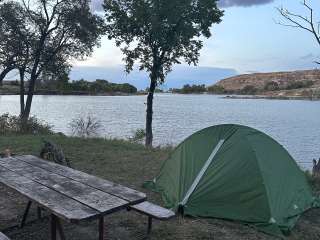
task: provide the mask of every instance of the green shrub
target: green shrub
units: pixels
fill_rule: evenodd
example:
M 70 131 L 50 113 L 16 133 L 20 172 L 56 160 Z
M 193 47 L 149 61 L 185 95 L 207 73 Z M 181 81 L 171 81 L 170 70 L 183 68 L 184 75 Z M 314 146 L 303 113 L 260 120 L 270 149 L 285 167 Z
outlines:
M 51 134 L 53 133 L 52 128 L 52 126 L 43 121 L 38 119 L 34 116 L 31 116 L 25 124 L 23 124 L 19 116 L 9 115 L 9 113 L 6 113 L 0 116 L 0 133 L 3 134 L 15 133 L 34 134 Z
M 186 94 L 198 93 L 202 93 L 206 92 L 206 88 L 204 84 L 200 85 L 192 85 L 186 84 L 186 86 L 185 84 L 181 90 L 181 93 Z
M 95 118 L 90 116 L 84 117 L 80 116 L 80 117 L 73 119 L 72 120 L 68 125 L 71 129 L 71 131 L 74 136 L 83 137 L 93 137 L 98 135 L 98 131 L 101 129 L 102 125 L 100 121 Z
M 320 99 L 320 89 L 316 89 L 312 91 L 312 97 L 316 99 Z
M 253 95 L 257 93 L 258 91 L 258 89 L 252 85 L 246 85 L 245 87 L 240 90 L 240 94 L 249 95 Z
M 208 88 L 208 92 L 214 94 L 222 94 L 226 93 L 226 91 L 223 86 L 218 85 L 214 85 L 209 87 Z
M 307 180 L 311 187 L 313 191 L 313 192 L 318 193 L 319 193 L 320 189 L 320 177 L 314 176 L 313 175 L 310 171 L 305 171 L 305 175 L 307 179 Z
M 136 129 L 138 130 L 134 131 L 133 136 L 128 139 L 132 142 L 138 143 L 142 143 L 146 136 L 146 134 L 145 129 Z
M 310 80 L 308 81 L 297 81 L 289 82 L 287 86 L 284 88 L 287 90 L 297 89 L 311 87 L 314 83 L 314 82 Z
M 277 82 L 271 81 L 272 82 L 267 82 L 264 87 L 264 90 L 269 91 L 274 91 L 279 90 L 279 84 Z

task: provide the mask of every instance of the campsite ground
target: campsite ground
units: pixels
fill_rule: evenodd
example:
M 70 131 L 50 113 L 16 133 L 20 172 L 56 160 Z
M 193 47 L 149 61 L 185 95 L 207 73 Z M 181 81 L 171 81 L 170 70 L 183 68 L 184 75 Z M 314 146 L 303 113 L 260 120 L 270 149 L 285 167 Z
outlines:
M 118 140 L 90 139 L 73 138 L 56 135 L 39 137 L 35 136 L 11 136 L 0 136 L 0 152 L 9 147 L 16 154 L 31 154 L 38 155 L 42 144 L 42 139 L 49 139 L 61 146 L 74 168 L 111 180 L 147 193 L 149 200 L 161 204 L 161 200 L 158 195 L 144 189 L 141 186 L 144 181 L 152 179 L 156 174 L 172 149 L 166 148 L 147 149 L 140 145 Z M 254 229 L 235 222 L 213 219 L 176 218 L 166 222 L 155 222 L 151 238 L 155 240 L 172 239 L 185 240 L 189 239 L 244 240 L 270 240 L 276 238 L 258 232 Z M 5 233 L 14 240 L 43 240 L 49 237 L 49 219 L 45 218 L 42 222 L 37 221 L 30 223 L 22 230 L 16 227 L 26 204 L 26 200 L 0 184 L 0 230 L 6 229 Z M 108 239 L 130 240 L 135 239 L 143 239 L 146 228 L 146 218 L 133 212 L 123 211 L 106 217 Z M 312 240 L 320 239 L 320 209 L 313 209 L 303 215 L 287 240 L 305 239 Z M 93 222 L 82 226 L 63 224 L 68 240 L 82 240 L 97 239 L 97 223 Z M 32 208 L 31 220 L 35 218 L 35 212 Z M 320 184 L 313 182 L 315 187 L 319 188 Z

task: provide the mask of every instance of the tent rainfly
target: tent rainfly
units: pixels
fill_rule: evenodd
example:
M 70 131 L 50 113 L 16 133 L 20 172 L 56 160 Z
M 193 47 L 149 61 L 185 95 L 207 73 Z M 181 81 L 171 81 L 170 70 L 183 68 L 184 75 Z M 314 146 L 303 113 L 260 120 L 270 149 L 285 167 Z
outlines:
M 181 210 L 184 214 L 197 217 L 212 217 L 238 221 L 255 226 L 259 230 L 273 235 L 282 236 L 291 230 L 302 213 L 312 207 L 318 206 L 318 200 L 313 196 L 304 174 L 295 161 L 281 145 L 269 136 L 257 130 L 244 126 L 227 124 L 215 126 L 204 129 L 192 135 L 179 145 L 163 165 L 158 176 L 152 181 L 145 183 L 146 187 L 161 193 L 166 206 L 176 211 Z

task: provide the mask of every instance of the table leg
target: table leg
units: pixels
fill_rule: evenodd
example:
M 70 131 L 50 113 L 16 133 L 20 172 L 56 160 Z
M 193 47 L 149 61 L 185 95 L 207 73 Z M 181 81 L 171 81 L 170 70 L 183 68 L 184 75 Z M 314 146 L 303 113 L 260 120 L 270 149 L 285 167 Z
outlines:
M 20 228 L 23 228 L 27 219 L 29 212 L 32 202 L 33 201 L 28 201 L 24 214 L 22 220 L 20 224 Z
M 147 234 L 150 235 L 152 228 L 152 220 L 153 220 L 151 216 L 149 216 L 148 219 L 148 227 Z
M 66 240 L 64 232 L 62 227 L 61 222 L 59 218 L 55 219 L 58 220 L 56 222 L 58 233 L 59 231 L 60 239 L 62 240 Z
M 99 240 L 104 240 L 104 217 L 102 217 L 104 216 L 100 217 L 99 222 Z
M 37 210 L 37 215 L 39 221 L 42 217 L 42 211 L 40 207 L 38 205 Z
M 53 214 L 51 214 L 51 240 L 57 240 L 57 217 Z

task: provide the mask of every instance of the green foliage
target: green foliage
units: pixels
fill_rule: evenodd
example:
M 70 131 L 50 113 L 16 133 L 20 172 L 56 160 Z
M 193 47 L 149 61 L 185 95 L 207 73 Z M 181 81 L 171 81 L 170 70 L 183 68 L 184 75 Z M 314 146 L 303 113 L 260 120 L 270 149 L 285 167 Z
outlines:
M 313 191 L 314 192 L 319 193 L 320 189 L 320 178 L 319 176 L 315 176 L 309 171 L 305 171 L 305 175 Z
M 176 0 L 165 0 L 161 1 L 155 0 L 148 1 L 142 0 L 104 0 L 104 7 L 107 24 L 106 30 L 110 39 L 114 39 L 116 43 L 121 49 L 125 56 L 126 69 L 129 73 L 132 69 L 135 61 L 139 62 L 140 66 L 140 70 L 146 70 L 155 79 L 161 83 L 164 82 L 166 74 L 171 71 L 173 64 L 180 64 L 182 58 L 189 64 L 197 64 L 199 56 L 203 43 L 199 38 L 202 35 L 207 38 L 211 37 L 210 27 L 215 23 L 219 23 L 223 14 L 217 7 L 217 0 L 211 0 L 184 1 Z
M 19 116 L 12 116 L 7 113 L 0 116 L 0 134 L 20 133 L 31 134 L 49 134 L 53 133 L 52 128 L 52 126 L 43 121 L 42 121 L 38 119 L 34 116 L 30 117 L 24 125 L 21 120 Z
M 95 118 L 88 115 L 86 118 L 81 116 L 72 120 L 69 124 L 68 124 L 71 129 L 72 134 L 75 136 L 82 137 L 93 137 L 98 135 L 98 133 L 102 126 L 101 122 Z
M 127 83 L 121 84 L 111 83 L 105 80 L 99 79 L 93 82 L 86 81 L 82 79 L 78 81 L 73 81 L 70 83 L 65 79 L 66 80 L 61 80 L 60 83 L 59 90 L 65 91 L 67 92 L 74 91 L 87 92 L 93 94 L 114 93 L 121 92 L 119 93 L 133 94 L 137 92 L 137 88 Z
M 318 99 L 320 99 L 320 89 L 315 89 L 317 90 L 313 90 L 312 93 L 313 98 Z
M 26 19 L 26 14 L 21 5 L 16 1 L 6 1 L 0 5 L 0 74 L 0 84 L 6 75 L 11 71 L 16 68 L 18 68 L 21 63 L 22 56 L 28 52 L 24 49 L 25 47 L 24 40 L 26 39 L 28 28 Z
M 75 59 L 82 60 L 86 57 L 90 56 L 95 46 L 100 44 L 101 35 L 105 33 L 104 20 L 90 9 L 91 0 L 37 0 L 35 1 L 7 1 L 15 5 L 9 9 L 13 10 L 19 9 L 18 14 L 3 14 L 6 11 L 0 11 L 0 17 L 4 15 L 3 19 L 8 22 L 12 16 L 21 15 L 22 25 L 8 24 L 8 30 L 5 24 L 0 24 L 0 37 L 3 31 L 13 33 L 8 37 L 0 38 L 0 45 L 4 45 L 1 49 L 13 48 L 20 51 L 14 51 L 15 55 L 8 54 L 13 59 L 9 66 L 19 70 L 21 84 L 24 84 L 24 76 L 28 76 L 28 92 L 26 102 L 21 97 L 21 113 L 22 119 L 26 121 L 29 117 L 34 93 L 40 78 L 45 82 L 51 82 L 58 79 L 64 73 L 70 71 L 70 60 Z M 21 96 L 24 96 L 24 88 L 21 88 Z M 11 47 L 13 41 L 18 43 Z M 3 60 L 0 53 L 0 62 Z M 5 5 L 1 3 L 1 7 Z
M 59 90 L 64 91 L 68 90 L 69 82 L 69 74 L 66 73 L 62 75 L 57 79 L 56 83 L 55 88 Z
M 287 90 L 298 89 L 302 88 L 306 88 L 311 87 L 314 83 L 314 82 L 310 80 L 308 81 L 295 81 L 289 82 L 287 86 L 284 88 Z
M 138 130 L 134 131 L 133 136 L 129 138 L 130 141 L 136 143 L 142 143 L 146 136 L 146 133 L 144 129 L 136 129 Z
M 186 86 L 185 84 L 181 90 L 181 93 L 186 94 L 199 93 L 197 94 L 206 92 L 206 88 L 204 84 L 202 85 L 192 85 L 186 84 Z
M 126 63 L 126 71 L 131 72 L 136 61 L 139 66 L 139 70 L 144 70 L 149 74 L 150 80 L 150 91 L 148 91 L 146 117 L 146 145 L 151 147 L 153 138 L 152 129 L 153 97 L 156 87 L 164 82 L 167 75 L 172 69 L 174 64 L 180 64 L 182 60 L 187 63 L 197 65 L 203 42 L 201 36 L 208 38 L 211 36 L 210 28 L 215 23 L 220 23 L 223 12 L 217 8 L 217 0 L 188 0 L 184 1 L 178 0 L 105 0 L 103 5 L 107 22 L 106 29 L 109 39 L 113 39 L 124 55 L 124 59 Z
M 207 89 L 209 93 L 214 94 L 225 94 L 226 92 L 226 91 L 223 86 L 217 85 L 212 85 L 214 86 L 209 86 L 208 89 Z
M 247 95 L 252 95 L 257 94 L 259 90 L 254 86 L 252 85 L 247 85 L 242 89 L 240 90 L 240 94 Z
M 272 81 L 268 82 L 267 82 L 264 87 L 264 90 L 269 91 L 276 91 L 280 89 L 279 86 L 280 85 L 276 82 Z
M 35 44 L 33 51 L 35 52 L 35 58 L 40 57 L 41 64 L 43 64 L 44 69 L 37 69 L 39 73 L 47 68 L 53 67 L 58 70 L 53 64 L 58 62 L 65 63 L 71 58 L 83 59 L 83 57 L 90 56 L 95 46 L 99 44 L 100 38 L 104 31 L 104 22 L 102 18 L 92 12 L 90 8 L 90 0 L 65 0 L 61 1 L 51 0 L 46 0 L 44 1 L 34 1 L 32 5 L 27 6 L 21 5 L 23 6 L 27 16 L 26 20 L 30 26 L 29 30 L 32 35 L 37 36 L 33 40 Z M 36 59 L 32 59 L 34 62 Z

